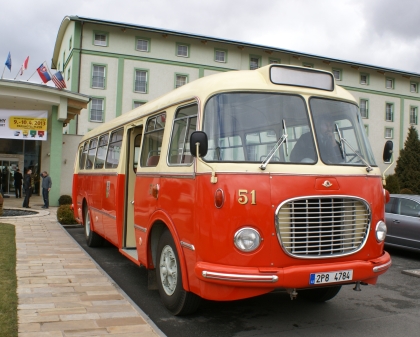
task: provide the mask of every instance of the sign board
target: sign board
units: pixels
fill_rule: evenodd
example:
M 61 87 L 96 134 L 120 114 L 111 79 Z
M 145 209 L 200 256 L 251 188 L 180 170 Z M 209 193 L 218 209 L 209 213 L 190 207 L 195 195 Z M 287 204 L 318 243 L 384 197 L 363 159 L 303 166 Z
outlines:
M 40 140 L 44 141 L 47 140 L 47 129 L 48 111 L 20 110 L 8 110 L 0 109 L 0 138 L 34 140 Z

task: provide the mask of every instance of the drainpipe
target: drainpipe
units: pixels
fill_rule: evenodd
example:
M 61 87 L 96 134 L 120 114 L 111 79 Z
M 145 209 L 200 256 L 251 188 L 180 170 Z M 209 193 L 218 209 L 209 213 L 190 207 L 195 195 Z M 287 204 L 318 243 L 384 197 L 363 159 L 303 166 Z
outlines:
M 77 92 L 80 93 L 80 89 L 81 73 L 81 67 L 82 49 L 83 35 L 84 21 L 82 21 L 81 24 L 82 25 L 80 35 L 80 47 L 79 60 L 78 79 L 78 85 Z M 78 135 L 78 115 L 75 116 L 76 120 L 76 135 Z

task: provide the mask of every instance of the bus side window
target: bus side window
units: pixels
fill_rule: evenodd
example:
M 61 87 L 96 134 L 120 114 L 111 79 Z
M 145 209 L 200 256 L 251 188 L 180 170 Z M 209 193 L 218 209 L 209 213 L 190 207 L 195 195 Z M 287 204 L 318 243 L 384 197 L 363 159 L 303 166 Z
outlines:
M 193 157 L 191 156 L 190 149 L 189 139 L 192 132 L 196 131 L 197 118 L 198 110 L 198 106 L 195 104 L 186 107 L 182 107 L 177 111 L 175 116 L 173 128 L 168 161 L 170 165 L 191 164 Z
M 97 144 L 97 138 L 95 138 L 90 140 L 89 147 L 88 155 L 87 156 L 85 169 L 92 169 L 96 154 Z
M 108 144 L 108 134 L 107 134 L 100 136 L 98 145 L 97 154 L 95 160 L 95 169 L 102 169 L 104 166 Z
M 119 130 L 112 132 L 111 135 L 109 142 L 107 154 L 105 164 L 105 168 L 116 168 L 118 167 L 121 149 L 124 129 L 119 129 Z
M 161 150 L 164 131 L 166 120 L 166 113 L 162 113 L 160 114 L 149 118 L 146 124 L 146 128 L 142 148 L 140 163 L 142 167 L 153 167 L 158 165 L 160 157 L 160 150 Z
M 84 169 L 86 159 L 87 155 L 88 147 L 88 142 L 85 142 L 80 148 L 79 166 L 79 169 Z

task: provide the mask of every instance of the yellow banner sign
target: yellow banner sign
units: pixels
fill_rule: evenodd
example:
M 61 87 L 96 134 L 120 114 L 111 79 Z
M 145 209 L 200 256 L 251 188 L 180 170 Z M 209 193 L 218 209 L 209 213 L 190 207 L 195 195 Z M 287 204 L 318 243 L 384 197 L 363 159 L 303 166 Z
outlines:
M 28 130 L 47 131 L 47 118 L 36 118 L 17 116 L 10 116 L 9 121 L 9 128 L 11 129 L 22 130 Z

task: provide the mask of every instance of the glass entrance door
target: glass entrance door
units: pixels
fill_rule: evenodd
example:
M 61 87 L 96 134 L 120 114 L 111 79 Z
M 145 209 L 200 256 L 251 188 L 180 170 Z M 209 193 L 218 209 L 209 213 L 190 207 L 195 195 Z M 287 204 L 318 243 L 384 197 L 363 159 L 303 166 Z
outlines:
M 3 194 L 14 194 L 15 192 L 14 181 L 14 173 L 15 171 L 18 167 L 19 163 L 15 161 L 12 161 L 0 160 L 0 171 L 1 177 L 0 182 L 1 186 L 1 190 Z

